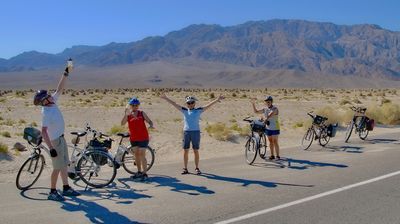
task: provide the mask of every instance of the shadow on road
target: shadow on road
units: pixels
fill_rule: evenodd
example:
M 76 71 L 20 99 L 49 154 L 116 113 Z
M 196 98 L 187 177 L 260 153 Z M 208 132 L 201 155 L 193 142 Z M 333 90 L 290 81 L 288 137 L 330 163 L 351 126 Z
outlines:
M 196 186 L 188 184 L 182 182 L 178 179 L 173 177 L 162 175 L 156 175 L 155 173 L 156 176 L 151 177 L 145 182 L 151 184 L 156 186 L 154 187 L 170 187 L 171 191 L 190 195 L 195 196 L 203 194 L 214 194 L 215 192 L 211 190 L 204 186 Z M 119 179 L 121 182 L 132 181 L 130 178 L 125 178 L 123 179 Z
M 371 144 L 384 144 L 393 143 L 399 141 L 398 139 L 390 139 L 381 138 L 377 139 L 366 139 L 365 142 L 367 142 Z
M 363 153 L 363 151 L 364 147 L 354 146 L 325 146 L 325 148 L 330 149 L 332 151 L 342 151 L 350 153 Z
M 69 212 L 84 212 L 86 217 L 88 218 L 91 223 L 138 223 L 138 222 L 131 220 L 123 215 L 117 212 L 112 212 L 107 208 L 93 201 L 87 200 L 82 199 L 78 197 L 72 197 L 74 198 L 69 198 L 65 201 L 60 203 L 62 204 L 61 208 Z
M 228 182 L 237 183 L 241 184 L 241 186 L 246 187 L 250 185 L 259 185 L 264 187 L 273 188 L 277 187 L 279 185 L 286 186 L 305 187 L 312 187 L 315 185 L 308 185 L 292 184 L 286 183 L 272 182 L 255 180 L 251 180 L 239 178 L 222 176 L 214 174 L 206 173 L 204 173 L 200 175 L 200 176 L 208 178 L 208 179 L 222 181 Z
M 288 164 L 287 167 L 291 169 L 303 170 L 312 167 L 333 167 L 342 168 L 346 168 L 349 166 L 342 164 L 337 164 L 331 163 L 317 162 L 306 160 L 302 160 L 290 158 L 286 158 L 285 160 L 286 160 Z

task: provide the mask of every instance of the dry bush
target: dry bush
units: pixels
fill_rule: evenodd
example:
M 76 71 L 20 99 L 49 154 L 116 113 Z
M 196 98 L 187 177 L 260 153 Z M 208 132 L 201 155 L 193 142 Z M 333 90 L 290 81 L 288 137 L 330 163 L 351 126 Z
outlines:
M 7 138 L 11 138 L 11 136 L 10 132 L 6 131 L 4 131 L 0 133 L 0 135 Z
M 400 105 L 396 104 L 394 104 L 390 102 L 391 103 L 385 103 L 382 105 L 373 105 L 368 108 L 367 112 L 367 116 L 375 120 L 377 123 L 387 125 L 399 125 L 400 123 Z
M 8 152 L 8 146 L 0 142 L 0 153 L 3 153 L 7 154 Z
M 115 125 L 109 130 L 108 134 L 114 135 L 120 132 L 127 132 L 128 130 L 126 126 L 116 125 Z
M 218 140 L 223 141 L 227 141 L 231 139 L 232 139 L 233 135 L 232 130 L 229 128 L 223 123 L 222 123 L 218 122 L 220 123 L 211 124 L 207 124 L 206 128 L 205 129 L 210 136 Z
M 343 106 L 344 105 L 351 104 L 351 102 L 350 101 L 346 99 L 342 99 L 339 103 L 339 105 Z
M 328 119 L 327 123 L 338 123 L 343 126 L 349 122 L 352 119 L 353 115 L 352 111 L 350 109 L 348 110 L 344 110 L 342 109 L 329 106 L 324 106 L 326 107 L 321 108 L 316 111 L 316 115 L 317 114 L 321 116 L 327 117 Z

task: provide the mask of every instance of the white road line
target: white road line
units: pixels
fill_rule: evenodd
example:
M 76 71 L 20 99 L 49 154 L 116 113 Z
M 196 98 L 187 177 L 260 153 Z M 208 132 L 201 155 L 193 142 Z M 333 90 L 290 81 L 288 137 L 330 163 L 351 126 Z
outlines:
M 230 219 L 218 222 L 216 223 L 219 224 L 226 224 L 240 221 L 254 217 L 274 211 L 292 206 L 320 198 L 337 193 L 351 189 L 357 187 L 378 181 L 400 174 L 400 171 L 396 171 L 391 173 L 367 180 L 357 183 L 346 186 L 329 191 L 312 196 L 301 199 L 270 208 L 251 213 L 245 215 Z

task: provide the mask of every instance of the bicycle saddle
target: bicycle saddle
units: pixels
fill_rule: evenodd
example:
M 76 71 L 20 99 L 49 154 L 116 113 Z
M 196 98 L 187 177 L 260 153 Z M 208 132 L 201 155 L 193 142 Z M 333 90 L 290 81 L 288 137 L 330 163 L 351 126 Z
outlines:
M 124 133 L 117 133 L 117 137 L 118 136 L 125 138 L 130 137 L 130 134 L 126 132 Z
M 87 133 L 88 132 L 70 132 L 71 135 L 75 135 L 79 137 L 85 136 Z

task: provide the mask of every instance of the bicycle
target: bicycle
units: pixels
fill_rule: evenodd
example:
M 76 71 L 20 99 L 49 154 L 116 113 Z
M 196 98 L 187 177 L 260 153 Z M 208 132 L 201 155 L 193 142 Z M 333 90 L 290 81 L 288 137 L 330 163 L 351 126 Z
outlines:
M 132 147 L 128 147 L 123 144 L 123 140 L 130 137 L 130 133 L 117 133 L 117 136 L 121 137 L 117 150 L 114 155 L 114 160 L 117 164 L 122 165 L 122 166 L 125 170 L 126 171 L 131 174 L 135 174 L 136 167 L 135 156 L 134 151 L 130 149 Z M 149 146 L 148 146 L 146 150 L 147 171 L 151 169 L 154 163 L 155 159 L 155 150 Z
M 246 161 L 249 165 L 253 164 L 258 154 L 260 158 L 264 159 L 266 158 L 267 146 L 265 131 L 266 130 L 264 122 L 260 120 L 254 120 L 248 119 L 251 117 L 246 118 L 242 120 L 250 123 L 251 130 L 251 134 L 247 136 L 247 140 L 245 144 L 245 155 Z
M 110 149 L 113 140 L 107 135 L 93 129 L 87 124 L 84 132 L 71 132 L 70 134 L 76 136 L 72 146 L 67 146 L 72 149 L 70 163 L 68 167 L 68 175 L 70 179 L 77 180 L 82 179 L 83 182 L 89 186 L 97 188 L 108 186 L 115 178 L 118 165 L 114 161 L 114 157 L 107 151 Z M 80 138 L 85 136 L 85 145 L 84 149 L 79 148 L 78 146 Z M 88 142 L 87 136 L 92 133 L 92 136 Z M 91 152 L 92 155 L 86 156 L 87 152 Z M 98 175 L 101 171 L 103 176 Z M 107 178 L 103 177 L 107 174 Z M 87 165 L 89 161 L 89 167 Z M 99 140 L 106 139 L 103 141 Z
M 374 120 L 370 119 L 366 116 L 366 112 L 367 108 L 359 107 L 355 107 L 353 106 L 349 108 L 355 112 L 352 119 L 348 124 L 346 129 L 345 142 L 347 143 L 351 135 L 354 128 L 355 126 L 355 133 L 358 133 L 359 137 L 361 140 L 365 140 L 367 137 L 369 133 L 369 131 L 372 131 L 374 126 Z
M 313 141 L 318 139 L 319 140 L 319 144 L 323 147 L 327 145 L 330 139 L 330 135 L 328 131 L 328 127 L 325 123 L 328 119 L 328 118 L 321 116 L 311 114 L 314 112 L 310 111 L 312 112 L 307 113 L 313 120 L 312 126 L 308 128 L 302 140 L 302 146 L 304 150 L 308 150 L 311 145 Z
M 85 183 L 90 186 L 97 188 L 104 187 L 113 182 L 116 174 L 116 170 L 111 156 L 103 150 L 91 147 L 87 147 L 84 149 L 77 148 L 77 144 L 74 144 L 71 160 L 74 159 L 74 163 L 70 164 L 74 173 Z M 31 152 L 31 154 L 28 159 L 24 162 L 18 172 L 16 179 L 16 187 L 20 190 L 26 190 L 33 186 L 37 181 L 42 173 L 45 163 L 45 158 L 43 155 L 42 151 L 45 151 L 50 157 L 49 149 L 42 144 L 42 137 L 40 131 L 32 127 L 28 127 L 24 129 L 24 138 L 32 148 L 28 147 Z M 71 134 L 75 135 L 79 138 L 85 136 L 88 132 L 77 133 L 79 132 L 72 132 Z M 108 178 L 104 178 L 105 174 L 112 175 Z M 111 168 L 111 172 L 107 168 Z M 96 137 L 94 134 L 94 140 Z M 77 165 L 74 165 L 75 161 Z M 108 164 L 108 166 L 104 165 Z

